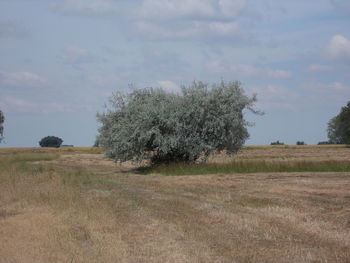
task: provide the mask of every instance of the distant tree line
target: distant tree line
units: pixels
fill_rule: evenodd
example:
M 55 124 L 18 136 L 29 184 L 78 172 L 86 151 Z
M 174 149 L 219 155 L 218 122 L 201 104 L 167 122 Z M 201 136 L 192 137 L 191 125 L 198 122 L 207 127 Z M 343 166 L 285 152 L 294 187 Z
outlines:
M 271 142 L 270 146 L 271 145 L 284 145 L 284 143 L 279 141 L 278 139 L 276 142 Z
M 333 144 L 329 141 L 322 141 L 318 142 L 318 145 L 324 145 Z

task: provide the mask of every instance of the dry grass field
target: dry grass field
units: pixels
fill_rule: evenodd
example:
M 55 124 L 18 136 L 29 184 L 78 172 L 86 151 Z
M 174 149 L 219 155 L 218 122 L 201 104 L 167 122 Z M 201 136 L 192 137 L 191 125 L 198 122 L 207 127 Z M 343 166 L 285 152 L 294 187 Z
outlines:
M 144 175 L 131 163 L 117 164 L 103 157 L 99 148 L 65 148 L 59 149 L 19 148 L 15 149 L 0 149 L 0 263 L 61 262 L 240 262 L 350 262 L 350 172 L 300 172 L 224 173 L 197 175 L 167 176 L 153 172 Z M 259 160 L 277 163 L 307 161 L 311 163 L 335 162 L 350 164 L 350 148 L 325 146 L 321 147 L 300 146 L 296 147 L 249 147 L 233 158 L 217 155 L 210 158 L 209 163 L 215 164 L 228 163 L 233 161 L 252 162 Z

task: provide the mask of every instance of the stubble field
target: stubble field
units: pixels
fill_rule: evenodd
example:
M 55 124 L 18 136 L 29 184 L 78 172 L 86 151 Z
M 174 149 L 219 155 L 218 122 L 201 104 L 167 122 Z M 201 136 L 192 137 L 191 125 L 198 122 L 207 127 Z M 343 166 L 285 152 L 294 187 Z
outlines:
M 203 167 L 174 166 L 138 169 L 137 165 L 129 163 L 117 164 L 104 158 L 99 148 L 76 148 L 46 149 L 32 148 L 0 149 L 0 262 L 209 262 L 350 262 L 350 149 L 343 146 L 302 146 L 298 147 L 248 147 L 232 159 L 223 155 L 215 155 L 209 159 L 209 166 Z M 256 167 L 253 173 L 246 167 Z

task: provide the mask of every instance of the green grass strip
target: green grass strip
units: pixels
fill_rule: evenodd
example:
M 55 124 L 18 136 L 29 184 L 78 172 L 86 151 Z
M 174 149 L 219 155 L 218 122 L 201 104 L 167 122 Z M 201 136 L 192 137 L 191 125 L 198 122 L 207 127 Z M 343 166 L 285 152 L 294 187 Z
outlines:
M 196 164 L 180 163 L 157 165 L 158 166 L 143 167 L 139 168 L 139 172 L 146 174 L 150 174 L 154 173 L 171 176 L 191 175 L 210 174 L 250 173 L 282 172 L 350 172 L 350 161 L 334 161 L 334 160 L 318 162 L 314 161 L 291 161 L 273 162 L 258 160 L 260 161 L 236 161 L 228 163 L 219 164 L 207 163 Z

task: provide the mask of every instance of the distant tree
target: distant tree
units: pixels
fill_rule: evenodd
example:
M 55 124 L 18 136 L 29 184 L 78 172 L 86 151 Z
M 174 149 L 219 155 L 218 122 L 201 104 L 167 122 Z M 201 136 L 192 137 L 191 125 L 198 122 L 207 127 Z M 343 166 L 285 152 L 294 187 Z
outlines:
M 304 141 L 298 141 L 297 140 L 296 145 L 305 145 Z
M 0 109 L 0 142 L 2 141 L 3 137 L 3 133 L 4 127 L 3 129 L 3 124 L 5 120 L 5 118 L 3 113 Z
M 328 123 L 328 128 L 327 130 L 328 134 L 329 142 L 333 144 L 350 144 L 350 101 L 349 101 L 346 106 L 342 107 L 340 113 L 331 119 Z
M 338 144 L 342 143 L 342 131 L 340 128 L 340 123 L 338 115 L 334 117 L 328 122 L 328 127 L 327 131 L 329 140 L 329 144 Z
M 275 141 L 277 142 L 271 142 L 271 145 L 284 145 L 284 143 L 283 142 L 279 142 L 279 140 Z
M 328 141 L 322 141 L 318 142 L 318 145 L 323 145 L 332 144 Z
M 93 147 L 99 147 L 100 145 L 100 140 L 99 136 L 96 136 L 95 143 L 94 141 Z
M 42 147 L 56 147 L 56 148 L 60 147 L 63 141 L 61 138 L 54 136 L 48 136 L 43 138 L 39 141 L 39 145 Z
M 192 162 L 203 156 L 208 156 L 211 152 L 223 150 L 229 154 L 236 153 L 242 146 L 249 135 L 247 130 L 248 122 L 244 120 L 243 110 L 247 109 L 258 114 L 259 112 L 251 108 L 256 100 L 256 96 L 250 97 L 246 96 L 239 82 L 223 82 L 210 86 L 201 82 L 194 82 L 189 87 L 182 87 L 182 93 L 170 93 L 158 88 L 150 88 L 135 90 L 129 94 L 117 93 L 110 100 L 112 108 L 106 113 L 97 115 L 102 125 L 99 131 L 98 141 L 99 145 L 105 148 L 107 156 L 119 161 L 133 160 L 137 161 L 149 158 L 155 163 L 178 162 Z

